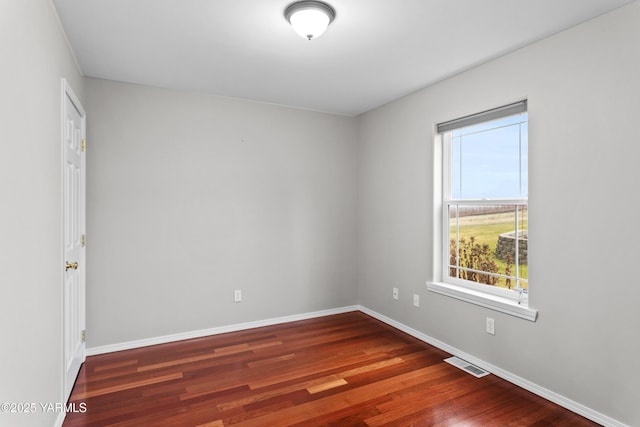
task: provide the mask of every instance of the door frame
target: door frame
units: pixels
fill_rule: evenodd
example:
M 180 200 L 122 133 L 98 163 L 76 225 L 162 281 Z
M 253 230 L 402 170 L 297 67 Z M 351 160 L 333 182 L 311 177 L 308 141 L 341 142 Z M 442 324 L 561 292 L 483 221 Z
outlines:
M 65 144 L 65 128 L 66 124 L 65 107 L 67 96 L 81 115 L 82 125 L 82 139 L 86 139 L 86 113 L 81 103 L 66 78 L 61 78 L 61 107 L 60 120 L 61 126 L 59 143 L 61 148 L 60 161 L 60 187 L 61 191 L 60 242 L 61 246 L 60 265 L 60 282 L 61 295 L 60 299 L 61 315 L 61 342 L 62 376 L 61 387 L 62 401 L 66 405 L 71 393 L 72 387 L 68 387 L 66 371 L 65 349 L 66 337 L 65 318 L 66 314 L 65 293 L 65 285 L 66 275 L 64 267 L 66 260 L 64 239 L 65 227 Z M 81 266 L 79 271 L 81 286 L 81 301 L 80 330 L 86 330 L 86 249 L 84 249 L 80 260 Z M 80 221 L 80 235 L 86 235 L 86 154 L 82 157 L 81 194 L 81 208 L 83 212 Z M 86 344 L 82 342 L 82 362 L 86 357 Z

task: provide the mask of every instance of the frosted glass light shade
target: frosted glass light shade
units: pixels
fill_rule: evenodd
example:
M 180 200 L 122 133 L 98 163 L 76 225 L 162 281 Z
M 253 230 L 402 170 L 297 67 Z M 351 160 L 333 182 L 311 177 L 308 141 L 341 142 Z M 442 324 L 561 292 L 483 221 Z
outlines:
M 335 12 L 332 7 L 323 2 L 315 1 L 301 1 L 291 4 L 285 11 L 285 16 L 292 26 L 295 32 L 301 36 L 309 40 L 316 38 L 325 32 L 329 24 L 335 16 Z
M 319 36 L 325 32 L 329 23 L 329 17 L 321 11 L 308 9 L 309 10 L 301 10 L 294 13 L 290 18 L 290 22 L 295 32 L 301 36 L 310 40 L 311 39 Z

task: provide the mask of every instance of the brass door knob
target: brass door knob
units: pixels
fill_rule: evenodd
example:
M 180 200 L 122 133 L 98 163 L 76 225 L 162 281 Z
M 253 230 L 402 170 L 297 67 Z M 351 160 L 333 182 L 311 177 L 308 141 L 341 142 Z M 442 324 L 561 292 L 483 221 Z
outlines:
M 78 268 L 78 263 L 76 262 L 70 263 L 67 261 L 65 265 L 65 271 L 67 271 L 70 269 L 77 270 Z

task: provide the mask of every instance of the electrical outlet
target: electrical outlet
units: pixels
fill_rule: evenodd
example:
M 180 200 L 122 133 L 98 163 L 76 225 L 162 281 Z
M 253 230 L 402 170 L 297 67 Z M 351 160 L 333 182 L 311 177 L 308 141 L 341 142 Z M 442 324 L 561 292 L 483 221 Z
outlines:
M 495 322 L 493 318 L 486 317 L 486 331 L 488 334 L 495 335 Z
M 395 288 L 394 286 L 393 291 L 393 298 L 394 300 L 398 300 L 399 298 L 399 292 L 398 288 Z
M 242 298 L 242 291 L 240 290 L 235 290 L 234 293 L 234 302 L 241 302 Z
M 419 296 L 418 294 L 414 294 L 413 297 L 413 304 L 415 307 L 419 307 L 420 302 L 419 301 Z

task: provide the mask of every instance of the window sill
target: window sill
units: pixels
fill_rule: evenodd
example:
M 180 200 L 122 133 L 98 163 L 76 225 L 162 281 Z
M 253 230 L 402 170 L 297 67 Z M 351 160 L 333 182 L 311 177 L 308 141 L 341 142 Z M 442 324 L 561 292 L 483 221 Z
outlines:
M 430 291 L 481 306 L 534 322 L 537 320 L 538 311 L 509 299 L 477 291 L 460 286 L 441 282 L 427 282 L 427 289 Z

